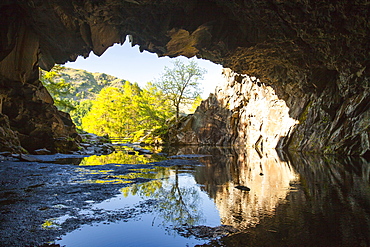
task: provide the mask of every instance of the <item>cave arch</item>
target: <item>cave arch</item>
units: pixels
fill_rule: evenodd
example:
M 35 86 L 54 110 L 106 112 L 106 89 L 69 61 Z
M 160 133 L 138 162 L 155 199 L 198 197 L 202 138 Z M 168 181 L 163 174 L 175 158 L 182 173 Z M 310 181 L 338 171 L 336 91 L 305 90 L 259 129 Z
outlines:
M 189 57 L 197 56 L 230 68 L 238 73 L 255 76 L 265 83 L 273 87 L 277 95 L 287 103 L 292 118 L 300 120 L 301 124 L 286 143 L 292 149 L 320 152 L 364 155 L 370 148 L 369 120 L 369 48 L 370 32 L 368 23 L 369 7 L 365 0 L 353 2 L 343 1 L 295 1 L 270 0 L 266 1 L 252 0 L 248 1 L 240 0 L 229 1 L 217 0 L 133 0 L 77 1 L 73 0 L 57 1 L 25 0 L 0 2 L 0 22 L 2 26 L 0 33 L 0 95 L 3 99 L 1 128 L 4 134 L 1 139 L 1 149 L 19 150 L 19 139 L 22 146 L 29 150 L 36 148 L 33 144 L 45 139 L 54 151 L 75 148 L 74 144 L 65 138 L 77 136 L 68 116 L 56 110 L 49 95 L 38 80 L 38 68 L 51 69 L 55 63 L 62 63 L 75 60 L 78 55 L 88 56 L 91 51 L 100 56 L 110 45 L 123 42 L 126 35 L 130 35 L 133 45 L 139 45 L 140 49 L 171 57 L 182 55 Z

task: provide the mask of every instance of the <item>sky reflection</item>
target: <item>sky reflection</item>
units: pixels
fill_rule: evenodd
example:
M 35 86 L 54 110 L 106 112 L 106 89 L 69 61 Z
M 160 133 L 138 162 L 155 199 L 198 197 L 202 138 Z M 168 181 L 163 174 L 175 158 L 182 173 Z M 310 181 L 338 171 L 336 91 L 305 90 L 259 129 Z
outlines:
M 290 183 L 296 179 L 296 175 L 287 163 L 280 160 L 275 153 L 269 153 L 262 158 L 253 150 L 237 153 L 230 149 L 218 149 L 205 152 L 210 156 L 202 156 L 198 159 L 202 165 L 193 166 L 184 162 L 184 165 L 164 166 L 154 166 L 150 163 L 155 161 L 155 157 L 139 157 L 140 163 L 146 165 L 137 167 L 131 165 L 126 174 L 119 174 L 106 168 L 106 164 L 125 167 L 125 163 L 132 163 L 133 157 L 122 151 L 106 156 L 96 156 L 85 158 L 78 169 L 93 169 L 90 173 L 98 173 L 105 174 L 104 179 L 94 181 L 86 179 L 85 183 L 93 183 L 97 181 L 101 183 L 121 180 L 127 182 L 133 181 L 138 178 L 147 179 L 145 183 L 136 183 L 128 184 L 120 189 L 120 194 L 101 203 L 93 205 L 93 210 L 132 210 L 137 211 L 135 217 L 125 220 L 114 222 L 99 223 L 94 226 L 84 226 L 77 231 L 71 232 L 57 242 L 62 245 L 76 245 L 77 241 L 79 246 L 90 246 L 91 236 L 82 244 L 85 232 L 100 230 L 93 235 L 95 246 L 97 242 L 117 246 L 121 244 L 136 246 L 145 246 L 146 241 L 152 244 L 158 241 L 164 247 L 169 236 L 171 236 L 167 246 L 181 246 L 205 243 L 205 240 L 198 240 L 193 237 L 187 238 L 179 234 L 175 229 L 185 226 L 204 226 L 214 227 L 222 225 L 229 225 L 239 229 L 245 228 L 257 224 L 262 217 L 273 214 L 274 209 L 289 193 Z M 172 158 L 181 157 L 175 155 L 198 153 L 203 151 L 186 149 L 177 151 Z M 252 188 L 250 192 L 242 191 L 235 188 L 236 185 L 244 185 Z M 142 238 L 137 239 L 138 232 L 145 232 L 147 236 Z M 120 235 L 129 233 L 123 241 Z M 154 232 L 156 237 L 145 240 L 148 235 L 152 237 Z M 112 236 L 113 232 L 119 232 L 120 236 Z M 139 159 L 135 157 L 135 162 Z

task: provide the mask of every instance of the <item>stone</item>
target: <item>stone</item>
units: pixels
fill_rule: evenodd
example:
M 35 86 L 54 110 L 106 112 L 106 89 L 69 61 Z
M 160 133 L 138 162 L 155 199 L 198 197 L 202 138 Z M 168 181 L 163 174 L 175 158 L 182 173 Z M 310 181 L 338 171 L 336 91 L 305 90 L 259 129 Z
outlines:
M 23 154 L 20 154 L 16 155 L 11 155 L 15 158 L 19 159 L 20 161 L 35 162 L 41 162 L 41 160 L 31 156 Z
M 280 138 L 288 135 L 290 129 L 297 124 L 297 121 L 289 117 L 289 110 L 284 101 L 279 99 L 272 88 L 268 86 L 259 86 L 257 82 L 250 79 L 250 77 L 237 74 L 228 69 L 224 69 L 225 81 L 223 84 L 216 88 L 215 93 L 210 96 L 207 100 L 203 101 L 194 114 L 183 120 L 177 129 L 172 129 L 170 136 L 172 136 L 171 142 L 179 144 L 188 144 L 228 146 L 234 145 L 261 149 L 266 148 L 277 148 Z
M 199 108 L 199 114 L 210 110 L 214 112 L 209 121 L 202 120 L 192 121 L 192 128 L 181 133 L 177 131 L 173 141 L 182 144 L 244 145 L 265 148 L 274 146 L 295 151 L 367 156 L 370 152 L 369 135 L 369 97 L 370 85 L 369 40 L 370 28 L 368 24 L 369 7 L 365 0 L 353 1 L 281 1 L 241 0 L 227 1 L 217 0 L 201 1 L 159 0 L 154 2 L 145 0 L 77 1 L 36 1 L 27 0 L 23 1 L 1 1 L 0 6 L 0 22 L 3 28 L 0 34 L 0 95 L 4 98 L 1 112 L 9 118 L 9 128 L 5 123 L 0 126 L 5 132 L 1 136 L 12 135 L 10 146 L 2 142 L 0 151 L 15 150 L 17 139 L 22 147 L 30 152 L 45 147 L 53 152 L 66 152 L 78 148 L 78 136 L 70 119 L 56 110 L 38 79 L 38 68 L 49 69 L 56 63 L 60 64 L 75 60 L 80 55 L 87 57 L 92 50 L 98 56 L 115 43 L 123 43 L 129 33 L 132 46 L 139 45 L 140 49 L 155 53 L 159 56 L 195 56 L 212 61 L 232 70 L 228 77 L 234 80 L 228 90 L 217 92 Z M 259 110 L 271 107 L 268 111 Z M 278 123 L 284 123 L 281 129 Z M 273 95 L 277 100 L 274 105 Z
M 11 155 L 12 153 L 8 151 L 4 151 L 6 152 L 0 152 L 1 157 L 2 156 L 5 156 L 6 157 Z
M 10 126 L 8 117 L 5 115 L 0 113 L 0 150 L 4 153 L 26 153 L 27 151 L 22 148 L 20 144 L 18 132 L 12 130 Z
M 235 188 L 243 191 L 250 191 L 250 188 L 249 188 L 245 186 L 237 185 L 239 186 L 235 186 Z
M 275 88 L 245 75 L 241 75 L 224 68 L 225 82 L 217 88 L 213 94 L 200 105 L 194 114 L 182 119 L 180 123 L 170 130 L 170 138 L 169 142 L 182 145 L 193 145 L 244 146 L 254 148 L 261 152 L 266 148 L 274 148 L 298 151 L 331 154 L 359 155 L 366 156 L 370 153 L 369 137 L 370 91 L 364 90 L 344 101 L 336 93 L 339 88 L 331 86 L 324 88 L 320 95 L 302 96 L 299 103 L 294 103 L 296 96 L 301 94 L 293 94 L 284 100 L 279 98 Z M 326 100 L 327 95 L 336 95 L 330 101 Z
M 45 148 L 41 149 L 34 150 L 34 153 L 38 155 L 44 155 L 51 154 L 51 151 Z

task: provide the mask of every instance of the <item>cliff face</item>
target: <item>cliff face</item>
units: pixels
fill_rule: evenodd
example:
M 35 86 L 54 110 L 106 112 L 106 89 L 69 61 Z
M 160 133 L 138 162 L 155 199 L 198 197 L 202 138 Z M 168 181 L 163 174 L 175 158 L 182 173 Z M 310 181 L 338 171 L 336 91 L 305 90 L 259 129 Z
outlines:
M 30 151 L 45 148 L 53 152 L 67 152 L 71 150 L 78 150 L 77 144 L 74 140 L 78 135 L 68 114 L 58 111 L 53 104 L 53 100 L 47 91 L 37 79 L 34 84 L 17 82 L 13 81 L 10 85 L 7 80 L 0 80 L 0 95 L 3 95 L 2 114 L 4 114 L 3 119 L 5 124 L 2 125 L 4 136 L 1 137 L 8 141 L 10 145 L 6 143 L 2 142 L 2 150 L 16 152 L 24 152 L 24 149 Z
M 201 57 L 223 65 L 238 73 L 258 78 L 268 91 L 273 90 L 278 100 L 283 100 L 289 109 L 289 117 L 299 122 L 294 131 L 289 132 L 288 138 L 282 138 L 280 144 L 294 150 L 369 155 L 369 87 L 370 65 L 369 59 L 370 34 L 368 18 L 370 7 L 366 0 L 350 1 L 332 1 L 236 0 L 191 0 L 187 1 L 173 0 L 145 0 L 75 1 L 37 0 L 15 1 L 5 0 L 0 3 L 0 21 L 2 27 L 0 33 L 0 74 L 6 89 L 2 91 L 10 105 L 21 107 L 12 102 L 15 98 L 9 96 L 20 85 L 25 88 L 36 88 L 35 95 L 43 94 L 41 85 L 38 81 L 38 66 L 48 70 L 55 64 L 73 60 L 79 55 L 87 56 L 92 51 L 99 56 L 114 43 L 122 43 L 127 35 L 144 50 L 156 53 L 160 56 L 174 57 L 180 55 Z M 53 139 L 67 136 L 73 138 L 73 126 L 63 121 L 63 116 L 52 109 L 51 103 L 41 99 L 39 110 L 31 111 L 35 120 L 41 112 L 55 112 L 55 121 L 39 121 L 45 128 L 54 132 Z M 244 143 L 242 136 L 243 125 L 251 119 L 241 119 L 235 108 L 231 109 L 220 102 L 219 110 L 232 115 L 235 123 L 224 122 L 232 132 L 225 135 L 235 137 L 233 142 Z M 11 129 L 23 132 L 25 140 L 31 135 L 32 130 L 17 129 L 16 114 L 3 113 L 9 117 Z M 278 130 L 274 141 L 264 139 L 265 145 L 271 145 L 288 129 Z M 33 105 L 38 97 L 27 97 L 24 105 Z M 57 123 L 62 130 L 57 135 L 54 131 L 52 123 Z M 239 92 L 225 94 L 233 98 Z M 262 133 L 265 127 L 267 122 L 263 120 Z M 51 135 L 47 134 L 42 138 L 50 139 Z M 242 108 L 248 107 L 244 103 L 240 103 Z M 234 84 L 241 84 L 238 78 Z M 251 96 L 241 96 L 245 99 Z
M 311 94 L 305 95 L 293 88 L 286 91 L 292 90 L 285 100 L 280 99 L 273 88 L 267 85 L 256 78 L 238 74 L 228 69 L 224 69 L 225 83 L 217 88 L 214 95 L 212 95 L 200 105 L 194 114 L 182 120 L 178 127 L 171 132 L 171 142 L 183 145 L 190 144 L 197 145 L 201 144 L 226 146 L 231 145 L 253 147 L 261 151 L 265 148 L 277 148 L 330 154 L 337 153 L 349 155 L 368 155 L 370 150 L 369 141 L 369 124 L 370 110 L 369 91 L 365 90 L 344 100 L 338 94 L 337 87 L 330 86 L 325 89 L 321 95 Z M 331 80 L 330 75 L 321 75 Z
M 227 146 L 231 145 L 255 148 L 262 152 L 264 148 L 271 148 L 282 147 L 284 138 L 289 136 L 299 122 L 289 117 L 289 109 L 284 101 L 278 98 L 275 92 L 271 87 L 266 85 L 256 78 L 238 74 L 228 69 L 224 69 L 225 83 L 215 89 L 215 94 L 210 96 L 207 100 L 203 101 L 194 114 L 186 118 L 182 123 L 180 127 L 171 134 L 172 138 L 171 142 L 182 144 L 198 144 Z

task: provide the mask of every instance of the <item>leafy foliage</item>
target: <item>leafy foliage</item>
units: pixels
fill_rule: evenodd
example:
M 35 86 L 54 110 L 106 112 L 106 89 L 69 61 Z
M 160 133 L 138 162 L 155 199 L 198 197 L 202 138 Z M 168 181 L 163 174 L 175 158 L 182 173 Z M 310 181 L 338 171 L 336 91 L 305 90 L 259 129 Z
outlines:
M 71 89 L 71 85 L 67 83 L 64 79 L 57 80 L 55 79 L 61 76 L 61 72 L 64 68 L 64 67 L 57 65 L 49 72 L 45 71 L 40 71 L 40 80 L 47 89 L 53 98 L 54 102 L 54 103 L 58 108 L 59 110 L 68 111 L 75 109 L 73 102 L 69 99 L 67 97 Z
M 186 104 L 190 103 L 197 98 L 200 94 L 199 80 L 203 79 L 203 75 L 207 72 L 204 69 L 200 68 L 196 62 L 192 60 L 189 64 L 185 64 L 180 60 L 176 59 L 173 63 L 173 68 L 165 67 L 165 71 L 160 78 L 154 85 L 160 89 L 166 96 L 171 102 L 171 103 L 176 110 L 176 119 L 179 119 L 180 107 L 181 104 Z
M 102 73 L 91 73 L 83 70 L 79 70 L 56 65 L 50 72 L 44 71 L 40 71 L 40 80 L 47 89 L 53 98 L 58 109 L 69 113 L 76 126 L 81 128 L 82 122 L 82 118 L 91 110 L 92 102 L 101 90 L 106 87 L 121 87 L 127 81 Z
M 107 134 L 113 137 L 118 137 L 122 136 L 126 137 L 130 136 L 134 137 L 136 132 L 145 132 L 142 130 L 149 130 L 159 128 L 165 125 L 166 121 L 173 113 L 171 106 L 164 96 L 162 92 L 149 83 L 143 90 L 135 83 L 126 82 L 121 88 L 108 87 L 103 89 L 92 104 L 91 110 L 82 120 L 82 126 L 84 130 L 99 135 L 103 135 Z
M 201 103 L 203 99 L 202 99 L 200 95 L 198 95 L 193 102 L 189 110 L 191 113 L 194 113 L 196 110 L 198 106 L 200 106 Z
M 186 105 L 188 109 L 192 103 L 194 110 L 201 100 L 199 93 L 199 81 L 205 72 L 193 61 L 186 65 L 179 60 L 175 60 L 173 69 L 166 67 L 160 81 L 155 83 L 147 83 L 144 88 L 140 88 L 137 83 L 131 83 L 103 73 L 90 73 L 86 71 L 67 68 L 60 66 L 56 66 L 49 72 L 41 71 L 41 80 L 52 96 L 58 109 L 68 112 L 76 126 L 82 128 L 86 131 L 99 135 L 108 135 L 112 137 L 130 137 L 132 141 L 137 141 L 145 136 L 148 141 L 156 141 L 152 138 L 163 135 L 167 132 L 170 117 L 176 116 L 176 120 L 179 116 L 180 105 Z

